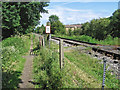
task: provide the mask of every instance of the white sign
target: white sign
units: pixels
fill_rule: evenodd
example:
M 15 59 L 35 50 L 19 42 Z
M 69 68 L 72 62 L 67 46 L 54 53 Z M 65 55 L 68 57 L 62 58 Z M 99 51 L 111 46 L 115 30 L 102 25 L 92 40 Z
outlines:
M 45 29 L 46 33 L 51 33 L 50 26 L 46 26 L 46 31 Z

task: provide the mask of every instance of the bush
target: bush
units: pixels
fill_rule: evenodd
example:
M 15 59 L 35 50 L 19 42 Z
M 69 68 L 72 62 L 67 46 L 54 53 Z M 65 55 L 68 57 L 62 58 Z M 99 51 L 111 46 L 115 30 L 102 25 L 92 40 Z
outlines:
M 61 84 L 62 84 L 61 81 L 61 76 L 62 78 L 60 71 L 58 63 L 58 57 L 55 52 L 49 51 L 51 50 L 45 49 L 44 48 L 40 50 L 40 56 L 36 57 L 34 60 L 34 74 L 35 82 L 39 83 L 39 85 L 36 85 L 36 88 L 41 88 L 45 89 L 50 88 L 48 89 L 56 88 L 60 88 Z

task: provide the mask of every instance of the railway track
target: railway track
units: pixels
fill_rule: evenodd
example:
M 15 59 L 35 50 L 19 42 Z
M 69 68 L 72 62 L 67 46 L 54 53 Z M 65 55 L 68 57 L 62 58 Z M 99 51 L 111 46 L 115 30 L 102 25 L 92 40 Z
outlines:
M 63 39 L 64 42 L 69 44 L 76 45 L 76 46 L 81 45 L 87 47 L 91 47 L 93 51 L 103 54 L 109 57 L 113 57 L 111 58 L 116 59 L 120 61 L 120 46 L 115 46 L 107 45 L 103 45 L 92 43 L 86 42 L 75 40 L 65 38 L 57 37 L 52 37 L 52 39 L 58 40 Z

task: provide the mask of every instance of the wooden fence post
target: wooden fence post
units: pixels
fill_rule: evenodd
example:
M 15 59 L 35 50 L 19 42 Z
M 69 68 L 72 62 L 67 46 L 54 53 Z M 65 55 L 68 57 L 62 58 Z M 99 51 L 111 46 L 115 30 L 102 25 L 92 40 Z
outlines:
M 39 48 L 41 48 L 41 42 L 42 44 L 41 40 L 41 37 L 39 37 Z
M 42 40 L 43 47 L 45 47 L 45 42 L 44 37 L 43 35 Z
M 50 50 L 50 46 L 51 42 L 50 43 L 51 38 L 51 34 L 49 34 L 49 48 Z
M 59 46 L 59 57 L 60 69 L 62 69 L 64 64 L 64 52 L 63 41 L 64 40 L 60 39 Z

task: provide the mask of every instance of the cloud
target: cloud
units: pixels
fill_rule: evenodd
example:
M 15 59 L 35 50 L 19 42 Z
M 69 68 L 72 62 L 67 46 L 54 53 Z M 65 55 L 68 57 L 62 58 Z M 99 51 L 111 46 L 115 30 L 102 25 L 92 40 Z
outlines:
M 102 16 L 103 12 L 101 15 L 100 11 L 99 13 L 95 13 L 93 10 L 87 9 L 74 9 L 58 6 L 55 7 L 51 9 L 48 9 L 49 13 L 50 14 L 42 14 L 41 23 L 45 25 L 47 24 L 45 23 L 49 20 L 49 16 L 52 15 L 57 15 L 62 23 L 66 25 L 67 24 L 71 24 L 84 23 L 93 19 L 96 19 L 104 16 L 105 17 L 103 14 Z

